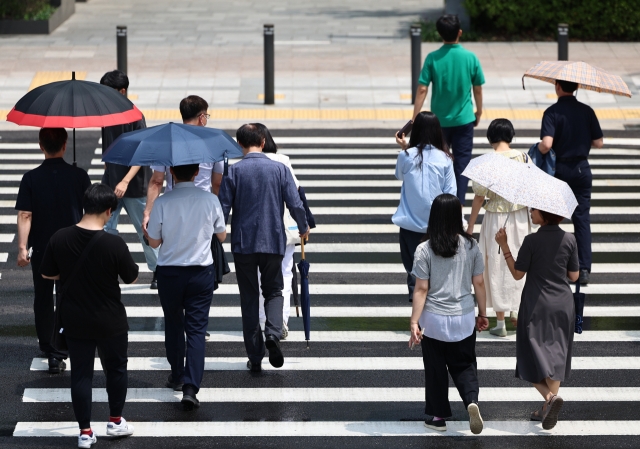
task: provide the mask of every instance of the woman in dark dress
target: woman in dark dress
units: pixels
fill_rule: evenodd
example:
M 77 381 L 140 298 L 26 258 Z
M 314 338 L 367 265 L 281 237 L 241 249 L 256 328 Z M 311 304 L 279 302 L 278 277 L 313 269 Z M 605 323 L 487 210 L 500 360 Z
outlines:
M 507 241 L 507 235 L 504 229 L 499 230 L 495 238 L 501 249 L 513 278 L 518 280 L 527 275 L 519 309 L 516 339 L 516 376 L 531 383 L 546 400 L 541 408 L 531 414 L 531 420 L 541 421 L 544 430 L 552 429 L 556 424 L 563 401 L 558 394 L 560 383 L 570 375 L 575 316 L 574 303 L 569 281 L 576 282 L 579 276 L 579 267 L 576 241 L 574 235 L 563 231 L 558 225 L 563 218 L 541 210 L 531 209 L 532 222 L 541 226 L 537 232 L 526 236 L 519 252 L 517 261 L 513 259 Z

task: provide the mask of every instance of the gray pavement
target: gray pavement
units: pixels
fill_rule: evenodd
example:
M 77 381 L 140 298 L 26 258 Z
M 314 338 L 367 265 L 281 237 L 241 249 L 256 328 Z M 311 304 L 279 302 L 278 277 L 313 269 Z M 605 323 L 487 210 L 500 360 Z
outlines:
M 541 445 L 552 448 L 636 448 L 639 442 L 638 382 L 640 346 L 639 273 L 625 269 L 640 263 L 640 214 L 636 213 L 640 202 L 640 133 L 610 132 L 617 138 L 635 138 L 623 145 L 610 141 L 603 150 L 593 152 L 591 160 L 595 175 L 593 202 L 594 272 L 587 294 L 587 306 L 599 308 L 588 314 L 583 335 L 576 335 L 573 373 L 560 390 L 575 396 L 564 404 L 559 426 L 547 435 L 530 426 L 527 415 L 539 405 L 539 398 L 516 399 L 533 388 L 514 377 L 511 358 L 515 356 L 515 343 L 481 334 L 476 348 L 480 363 L 481 409 L 487 430 L 481 437 L 461 436 L 451 431 L 444 438 L 435 438 L 422 428 L 424 379 L 420 367 L 420 353 L 405 348 L 408 308 L 402 274 L 393 270 L 400 265 L 397 251 L 382 245 L 397 245 L 397 232 L 386 213 L 371 213 L 363 209 L 396 206 L 399 187 L 391 173 L 396 149 L 388 143 L 327 143 L 329 139 L 389 137 L 384 129 L 324 131 L 275 131 L 274 138 L 291 158 L 318 222 L 306 252 L 311 265 L 311 285 L 322 289 L 339 284 L 336 294 L 313 294 L 311 350 L 295 336 L 282 343 L 286 359 L 307 363 L 342 363 L 342 369 L 298 370 L 292 365 L 256 376 L 231 367 L 233 360 L 245 360 L 244 346 L 234 335 L 241 329 L 237 295 L 229 292 L 235 283 L 234 273 L 226 276 L 220 292 L 215 292 L 212 310 L 221 316 L 210 319 L 209 330 L 218 341 L 207 343 L 206 357 L 219 357 L 229 365 L 224 369 L 212 367 L 206 371 L 202 387 L 220 389 L 195 413 L 185 414 L 174 401 L 132 402 L 138 394 L 161 395 L 167 371 L 160 368 L 165 351 L 161 337 L 164 322 L 160 316 L 139 317 L 133 306 L 148 312 L 160 305 L 155 293 L 133 294 L 126 290 L 122 299 L 129 310 L 130 338 L 129 399 L 123 414 L 142 431 L 154 423 L 155 438 L 140 435 L 116 442 L 99 436 L 100 448 L 202 447 L 364 447 L 527 448 Z M 12 206 L 19 181 L 9 176 L 23 174 L 25 164 L 37 164 L 38 150 L 21 148 L 19 144 L 33 143 L 36 133 L 0 131 L 0 261 L 0 306 L 0 447 L 74 447 L 73 437 L 12 437 L 18 423 L 31 422 L 35 433 L 45 423 L 60 422 L 56 432 L 76 432 L 69 402 L 28 402 L 28 398 L 69 388 L 69 372 L 57 377 L 29 368 L 38 354 L 31 309 L 31 272 L 15 267 L 16 248 Z M 227 394 L 238 394 L 244 388 L 255 388 L 255 394 L 294 394 L 300 389 L 311 395 L 320 388 L 343 388 L 341 400 L 224 400 Z M 95 160 L 99 134 L 89 131 L 78 133 L 78 161 L 95 182 L 100 179 L 100 162 Z M 375 388 L 417 389 L 418 393 L 408 401 L 385 400 L 357 401 L 351 396 Z M 364 438 L 337 436 L 329 429 L 340 421 L 374 426 Z M 298 425 L 317 425 L 326 432 L 322 437 L 270 436 Z M 141 251 L 124 215 L 120 231 L 138 263 L 144 263 Z M 181 434 L 195 435 L 223 428 L 217 437 L 158 437 L 178 422 Z M 349 174 L 331 174 L 336 159 L 357 160 Z M 467 416 L 460 402 L 454 402 L 452 426 L 466 426 Z M 379 436 L 386 428 L 397 433 L 400 425 L 416 425 L 413 436 Z M 103 422 L 108 412 L 105 402 L 95 402 L 93 419 Z M 362 357 L 394 360 L 363 371 Z M 98 371 L 94 378 L 95 398 L 104 390 L 104 375 Z M 378 168 L 389 159 L 388 172 L 367 176 L 358 172 Z M 292 335 L 302 332 L 302 321 L 293 314 L 290 323 Z M 376 307 L 388 307 L 379 318 L 366 315 Z M 343 271 L 326 272 L 322 267 L 345 263 Z M 323 307 L 339 311 L 336 317 L 319 316 Z M 370 263 L 371 272 L 353 273 L 350 269 Z M 349 251 L 354 244 L 370 244 L 367 252 Z M 368 225 L 368 231 L 349 233 L 349 227 Z M 339 251 L 323 251 L 322 245 L 339 244 Z M 482 364 L 492 360 L 503 364 L 490 370 Z M 399 365 L 416 361 L 419 369 L 404 369 Z M 150 273 L 141 273 L 140 286 L 150 282 Z M 140 368 L 140 359 L 154 357 L 152 364 Z M 497 429 L 505 429 L 514 436 L 492 434 Z M 375 272 L 375 264 L 389 264 L 384 270 Z M 476 145 L 476 154 L 487 148 L 485 144 Z M 390 285 L 397 287 L 387 293 L 381 291 Z M 334 211 L 317 213 L 330 206 Z M 330 227 L 348 225 L 337 230 Z

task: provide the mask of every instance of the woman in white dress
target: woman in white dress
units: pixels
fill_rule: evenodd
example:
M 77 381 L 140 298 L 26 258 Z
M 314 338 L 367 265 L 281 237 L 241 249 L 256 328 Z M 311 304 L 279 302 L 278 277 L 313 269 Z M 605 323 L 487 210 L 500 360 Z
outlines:
M 473 189 L 475 195 L 472 206 L 467 232 L 472 235 L 480 209 L 484 205 L 485 212 L 479 238 L 479 246 L 484 258 L 487 307 L 492 307 L 497 317 L 497 325 L 489 330 L 492 335 L 507 337 L 505 314 L 509 313 L 513 327 L 517 325 L 517 312 L 526 279 L 514 280 L 494 238 L 498 230 L 506 226 L 512 257 L 516 259 L 525 237 L 531 233 L 531 227 L 528 210 L 525 206 L 510 203 L 492 191 L 474 182 Z M 492 121 L 487 131 L 487 138 L 497 154 L 523 163 L 528 161 L 528 156 L 523 152 L 511 149 L 509 145 L 516 134 L 512 124 L 508 119 L 497 119 Z
M 293 277 L 292 268 L 296 242 L 299 242 L 299 235 L 297 225 L 290 215 L 286 207 L 283 219 L 286 227 L 287 241 L 285 252 L 281 267 L 283 276 L 284 286 L 282 292 L 284 298 L 283 305 L 283 323 L 281 340 L 285 340 L 288 336 L 288 321 L 290 313 L 291 304 L 290 299 L 292 292 L 292 281 Z M 272 160 L 283 163 L 290 171 L 297 189 L 299 187 L 299 182 L 295 175 L 288 156 L 281 153 L 276 153 L 278 148 L 266 126 L 256 122 L 254 125 L 262 130 L 265 136 L 265 144 L 263 149 L 263 153 Z M 264 310 L 264 298 L 260 290 L 259 307 L 260 325 L 264 329 L 266 318 Z M 260 284 L 260 276 L 258 278 Z

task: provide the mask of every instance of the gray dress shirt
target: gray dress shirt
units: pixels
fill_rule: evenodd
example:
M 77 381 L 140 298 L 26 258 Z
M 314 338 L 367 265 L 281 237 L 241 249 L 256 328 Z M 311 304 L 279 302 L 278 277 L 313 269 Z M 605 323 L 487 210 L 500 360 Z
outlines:
M 232 208 L 233 212 L 231 227 L 231 246 L 234 253 L 246 254 L 263 253 L 285 255 L 286 238 L 283 217 L 285 204 L 302 233 L 308 229 L 305 211 L 290 170 L 283 164 L 272 160 L 262 153 L 249 153 L 239 162 L 228 167 L 228 176 L 224 176 L 219 196 L 226 223 Z

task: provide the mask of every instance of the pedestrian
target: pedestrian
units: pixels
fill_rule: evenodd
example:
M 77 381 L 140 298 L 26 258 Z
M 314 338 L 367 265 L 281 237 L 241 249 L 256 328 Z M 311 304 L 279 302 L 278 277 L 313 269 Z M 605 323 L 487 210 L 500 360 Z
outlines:
M 82 201 L 85 190 L 92 184 L 86 171 L 64 162 L 68 134 L 64 128 L 42 128 L 39 133 L 39 145 L 45 159 L 41 165 L 23 175 L 18 193 L 15 207 L 17 211 L 18 247 L 17 265 L 21 267 L 31 264 L 33 277 L 35 326 L 40 350 L 47 356 L 49 373 L 57 375 L 67 367 L 63 360 L 67 354 L 51 345 L 54 325 L 54 301 L 53 297 L 54 281 L 45 279 L 40 274 L 40 267 L 47 244 L 52 235 L 58 230 L 78 223 L 82 217 Z
M 183 392 L 182 405 L 188 411 L 200 406 L 197 398 L 204 371 L 205 339 L 215 280 L 215 275 L 211 247 L 212 237 L 224 241 L 227 233 L 218 197 L 196 186 L 194 181 L 200 168 L 197 164 L 170 167 L 175 187 L 155 201 L 147 229 L 147 234 L 151 247 L 160 247 L 158 263 L 158 291 L 165 319 L 165 344 L 167 359 L 172 368 L 166 386 L 174 390 Z
M 484 205 L 485 212 L 479 238 L 479 246 L 484 258 L 485 271 L 487 307 L 492 307 L 497 317 L 497 325 L 489 330 L 492 335 L 506 337 L 505 314 L 509 313 L 512 325 L 517 326 L 517 313 L 525 280 L 515 280 L 511 275 L 494 237 L 499 229 L 506 227 L 510 239 L 512 255 L 515 259 L 525 237 L 531 233 L 531 225 L 527 206 L 510 203 L 494 192 L 473 181 L 474 198 L 467 230 L 468 234 L 472 235 L 480 209 Z M 497 154 L 522 163 L 528 162 L 529 158 L 525 153 L 509 148 L 515 134 L 512 123 L 506 119 L 497 119 L 492 121 L 487 131 L 487 138 Z
M 527 275 L 522 295 L 516 332 L 516 376 L 533 384 L 545 400 L 542 407 L 531 414 L 531 420 L 542 421 L 542 427 L 547 430 L 555 426 L 564 400 L 558 395 L 560 383 L 570 376 L 575 316 L 574 300 L 569 281 L 574 282 L 579 278 L 579 253 L 575 237 L 559 228 L 562 217 L 545 211 L 531 209 L 532 224 L 541 225 L 537 232 L 526 236 L 516 260 L 507 241 L 507 233 L 503 228 L 496 233 L 495 240 L 499 244 L 513 278 L 518 280 Z
M 403 136 L 396 135 L 396 141 L 402 149 L 398 156 L 395 174 L 396 178 L 402 181 L 400 204 L 391 221 L 400 228 L 399 237 L 401 258 L 407 274 L 407 282 L 409 294 L 409 301 L 411 301 L 416 280 L 412 272 L 415 250 L 421 242 L 428 227 L 433 199 L 444 193 L 456 194 L 456 184 L 454 172 L 454 164 L 447 144 L 444 138 L 438 117 L 430 112 L 421 112 L 415 118 L 409 142 L 407 143 Z
M 142 219 L 146 204 L 147 186 L 152 173 L 148 167 L 133 166 L 129 167 L 111 163 L 105 163 L 105 170 L 102 181 L 113 189 L 118 199 L 118 206 L 112 212 L 112 217 L 105 227 L 105 231 L 113 234 L 118 235 L 117 228 L 121 211 L 124 207 L 136 231 L 144 253 L 148 269 L 153 273 L 150 289 L 157 289 L 157 281 L 155 273 L 157 262 L 158 252 L 146 244 L 142 228 Z M 146 122 L 144 117 L 138 121 L 126 124 L 102 127 L 102 152 L 106 151 L 113 142 L 122 134 L 146 128 Z M 118 69 L 104 74 L 99 83 L 112 88 L 126 96 L 129 85 L 129 80 L 126 74 Z
M 590 223 L 590 206 L 592 183 L 592 174 L 588 159 L 591 147 L 603 148 L 603 133 L 594 110 L 589 106 L 579 102 L 574 94 L 578 88 L 578 83 L 557 80 L 555 86 L 558 101 L 544 111 L 540 135 L 542 140 L 538 145 L 539 152 L 546 155 L 552 147 L 556 154 L 556 166 L 555 177 L 564 181 L 570 186 L 579 204 L 571 217 L 574 227 L 574 232 L 577 243 L 580 266 L 579 282 L 584 285 L 589 283 L 592 261 L 592 243 Z
M 414 293 L 412 314 L 410 324 L 411 333 L 410 346 L 421 343 L 425 373 L 425 413 L 432 417 L 424 422 L 427 428 L 446 432 L 446 418 L 452 415 L 448 395 L 449 383 L 447 371 L 457 388 L 469 415 L 471 433 L 480 434 L 484 426 L 478 405 L 479 386 L 475 348 L 476 342 L 475 327 L 479 332 L 489 327 L 486 314 L 483 258 L 476 241 L 462 229 L 462 210 L 459 200 L 452 194 L 442 194 L 433 201 L 426 241 L 420 244 L 416 251 L 413 272 L 417 279 Z M 472 283 L 475 291 L 475 301 L 471 291 Z M 476 304 L 478 308 L 477 319 L 474 312 Z
M 288 320 L 290 315 L 293 273 L 293 259 L 296 243 L 299 243 L 299 237 L 298 228 L 290 213 L 285 209 L 283 218 L 287 238 L 284 255 L 281 266 L 283 277 L 283 319 L 281 340 L 285 340 L 288 336 L 289 331 L 288 326 Z M 298 180 L 295 175 L 288 156 L 277 152 L 278 148 L 271 134 L 266 126 L 260 123 L 255 123 L 256 127 L 265 135 L 265 144 L 262 152 L 271 160 L 282 163 L 289 169 L 297 190 L 300 185 Z M 264 297 L 261 291 L 259 300 L 260 326 L 264 329 L 266 321 L 266 317 L 264 309 Z M 260 275 L 258 281 L 260 285 Z
M 120 237 L 102 231 L 118 204 L 118 200 L 112 189 L 104 184 L 94 184 L 87 189 L 83 198 L 84 215 L 78 224 L 61 229 L 52 236 L 47 246 L 41 265 L 42 278 L 59 281 L 64 292 L 60 302 L 60 320 L 68 348 L 71 365 L 71 396 L 74 413 L 80 428 L 78 448 L 89 448 L 98 441 L 91 427 L 92 389 L 96 348 L 105 374 L 109 408 L 109 420 L 106 431 L 107 435 L 120 437 L 132 435 L 135 428 L 121 416 L 126 399 L 128 379 L 127 370 L 128 325 L 125 307 L 122 302 L 118 278 L 128 285 L 137 281 L 139 267 L 133 260 L 126 243 Z
M 462 47 L 459 42 L 462 32 L 459 19 L 456 15 L 444 15 L 437 20 L 436 28 L 445 43 L 439 49 L 428 54 L 423 65 L 415 98 L 413 116 L 415 120 L 421 110 L 427 95 L 429 83 L 433 85 L 431 104 L 431 110 L 439 118 L 447 144 L 453 151 L 454 166 L 458 198 L 463 206 L 469 179 L 461 175 L 471 159 L 473 144 L 473 129 L 477 127 L 483 112 L 482 86 L 485 82 L 481 65 L 476 55 Z M 476 112 L 474 113 L 471 91 L 475 100 Z
M 149 182 L 147 193 L 146 207 L 143 214 L 142 228 L 146 231 L 152 209 L 155 201 L 160 195 L 164 184 L 164 193 L 172 191 L 174 184 L 174 179 L 171 174 L 169 166 L 151 166 L 153 174 Z M 192 95 L 181 100 L 179 107 L 180 112 L 183 120 L 183 124 L 188 125 L 206 127 L 209 118 L 208 109 L 208 103 L 202 98 L 198 96 Z M 224 169 L 224 161 L 214 163 L 200 163 L 198 172 L 194 181 L 195 186 L 208 193 L 211 192 L 218 196 Z M 212 252 L 217 239 L 212 237 Z M 210 336 L 209 332 L 205 332 L 205 337 L 208 341 Z
M 241 303 L 244 341 L 249 360 L 246 366 L 253 372 L 261 371 L 261 363 L 267 346 L 270 364 L 277 368 L 284 364 L 284 359 L 279 343 L 282 334 L 283 284 L 282 264 L 286 246 L 285 226 L 283 220 L 285 204 L 298 226 L 300 238 L 307 238 L 310 232 L 305 211 L 290 170 L 282 163 L 270 160 L 262 151 L 265 144 L 265 135 L 256 124 L 246 124 L 237 129 L 236 138 L 245 155 L 241 161 L 229 167 L 228 176 L 224 177 L 220 193 L 220 199 L 226 223 L 233 208 L 233 217 L 231 228 L 231 249 L 233 254 Z M 264 297 L 265 321 L 264 340 L 259 321 L 259 297 L 261 288 Z M 260 287 L 258 285 L 258 268 L 260 272 Z

